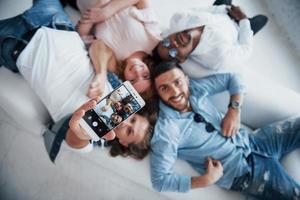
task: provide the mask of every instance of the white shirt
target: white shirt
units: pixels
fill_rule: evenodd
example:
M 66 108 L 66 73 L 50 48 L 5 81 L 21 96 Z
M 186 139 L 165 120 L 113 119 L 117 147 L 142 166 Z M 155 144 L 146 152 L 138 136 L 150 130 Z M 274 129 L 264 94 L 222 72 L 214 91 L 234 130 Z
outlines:
M 103 22 L 99 23 L 95 26 L 95 34 L 96 38 L 100 39 L 114 51 L 117 61 L 122 61 L 128 57 L 135 52 L 142 51 L 151 54 L 152 51 L 159 42 L 161 38 L 161 31 L 153 9 L 149 7 L 144 9 L 138 9 L 134 6 L 130 6 L 130 7 L 123 9 L 116 13 L 111 17 L 107 19 Z M 92 7 L 96 3 L 100 3 L 105 4 L 109 2 L 109 0 L 77 0 L 78 6 L 82 14 L 87 8 Z
M 238 25 L 228 16 L 225 5 L 220 6 L 213 6 L 207 9 L 199 8 L 195 8 L 174 14 L 171 19 L 170 29 L 167 34 L 178 32 L 184 30 L 202 26 L 204 26 L 204 29 L 200 39 L 199 45 L 194 50 L 189 57 L 191 59 L 207 69 L 218 70 L 242 64 L 250 57 L 252 51 L 253 41 L 253 33 L 248 19 L 241 20 Z
M 94 75 L 94 71 L 84 44 L 79 35 L 75 32 L 56 30 L 44 27 L 42 27 L 34 35 L 30 42 L 22 52 L 18 58 L 17 63 L 20 72 L 28 82 L 37 95 L 38 95 L 48 110 L 55 123 L 67 115 L 72 113 L 89 99 L 86 95 L 90 83 Z M 112 89 L 111 84 L 107 81 L 105 85 L 105 91 L 103 96 L 107 95 Z

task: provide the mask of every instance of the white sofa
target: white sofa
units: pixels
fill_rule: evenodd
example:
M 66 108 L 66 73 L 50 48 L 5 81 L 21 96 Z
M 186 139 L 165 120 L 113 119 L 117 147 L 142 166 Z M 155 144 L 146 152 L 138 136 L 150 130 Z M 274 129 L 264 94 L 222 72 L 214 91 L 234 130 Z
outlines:
M 139 199 L 222 199 L 226 200 L 245 199 L 238 193 L 226 191 L 215 186 L 193 190 L 185 194 L 173 193 L 157 193 L 151 188 L 148 157 L 142 161 L 121 157 L 113 158 L 108 155 L 108 149 L 97 148 L 89 154 L 77 154 L 65 148 L 61 149 L 55 164 L 50 161 L 43 143 L 42 132 L 51 119 L 45 107 L 30 88 L 20 74 L 14 74 L 1 66 L 0 74 L 0 199 L 20 199 L 24 200 L 41 199 Z M 245 77 L 249 87 L 243 110 L 243 123 L 253 128 L 257 128 L 264 124 L 300 113 L 300 93 L 284 87 L 276 79 L 276 84 L 261 73 L 246 69 L 248 75 Z M 157 10 L 159 17 L 165 26 L 170 15 L 176 8 L 196 6 L 196 1 L 190 1 L 190 5 L 186 5 L 179 0 L 165 0 L 168 4 L 158 0 L 153 0 L 153 5 Z M 289 173 L 300 183 L 300 151 L 298 150 L 285 157 L 283 162 Z M 179 160 L 176 164 L 175 170 L 182 174 L 197 175 L 195 171 L 183 161 Z M 185 71 L 190 74 L 198 77 L 204 74 L 193 62 L 188 65 L 195 67 Z M 220 95 L 214 98 L 220 108 L 224 109 L 227 102 L 219 102 L 225 95 Z M 22 9 L 10 12 L 5 16 L 1 15 L 0 19 L 20 13 Z M 264 62 L 253 59 L 246 65 L 250 68 L 257 63 Z M 5 4 L 14 9 L 13 3 L 20 2 L 16 0 Z M 29 0 L 24 3 L 23 10 L 31 4 Z M 203 1 L 202 6 L 210 5 L 212 1 Z M 72 9 L 66 9 L 75 18 Z M 272 54 L 264 59 L 272 59 Z M 264 46 L 258 43 L 257 48 Z M 287 66 L 287 71 L 293 67 Z M 0 11 L 4 8 L 0 5 Z

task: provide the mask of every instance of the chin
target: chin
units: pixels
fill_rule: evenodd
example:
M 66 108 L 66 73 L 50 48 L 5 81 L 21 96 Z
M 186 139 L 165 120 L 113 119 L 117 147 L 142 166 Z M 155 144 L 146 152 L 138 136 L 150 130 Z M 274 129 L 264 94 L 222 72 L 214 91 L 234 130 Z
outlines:
M 171 107 L 178 111 L 180 111 L 184 110 L 186 106 L 182 105 L 177 105 L 169 104 Z

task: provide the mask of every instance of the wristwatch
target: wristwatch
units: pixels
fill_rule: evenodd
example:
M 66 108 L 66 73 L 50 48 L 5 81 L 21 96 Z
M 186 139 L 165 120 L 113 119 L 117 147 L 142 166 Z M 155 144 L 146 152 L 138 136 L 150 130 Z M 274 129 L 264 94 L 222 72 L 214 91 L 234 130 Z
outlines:
M 231 100 L 228 106 L 228 108 L 239 109 L 241 108 L 241 102 L 235 100 Z

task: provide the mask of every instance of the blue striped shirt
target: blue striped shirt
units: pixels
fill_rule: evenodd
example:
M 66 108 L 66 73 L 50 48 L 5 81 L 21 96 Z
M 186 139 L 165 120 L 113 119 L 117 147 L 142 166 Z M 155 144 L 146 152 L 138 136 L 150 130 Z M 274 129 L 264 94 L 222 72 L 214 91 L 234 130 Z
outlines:
M 222 137 L 221 128 L 221 124 L 223 116 L 210 101 L 208 97 L 215 94 L 228 90 L 230 95 L 241 94 L 245 92 L 245 87 L 238 75 L 228 73 L 214 75 L 198 80 L 190 80 L 190 100 L 192 111 L 190 112 L 181 113 L 160 102 L 160 108 L 159 117 L 155 127 L 154 135 L 151 141 L 151 152 L 150 156 L 151 168 L 151 179 L 153 188 L 159 191 L 170 191 L 187 192 L 191 187 L 191 176 L 180 175 L 173 171 L 174 164 L 177 158 L 187 161 L 195 170 L 201 174 L 206 173 L 205 164 L 208 157 L 218 160 L 222 163 L 224 175 L 215 183 L 221 187 L 229 189 L 232 185 L 233 179 L 247 173 L 250 169 L 245 158 L 250 154 L 248 132 L 242 128 L 236 135 L 230 138 Z M 204 123 L 198 123 L 194 121 L 194 113 L 199 113 L 217 129 L 210 133 L 206 131 Z

